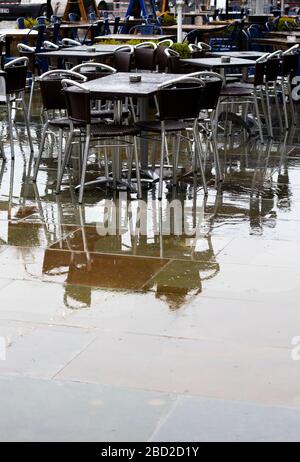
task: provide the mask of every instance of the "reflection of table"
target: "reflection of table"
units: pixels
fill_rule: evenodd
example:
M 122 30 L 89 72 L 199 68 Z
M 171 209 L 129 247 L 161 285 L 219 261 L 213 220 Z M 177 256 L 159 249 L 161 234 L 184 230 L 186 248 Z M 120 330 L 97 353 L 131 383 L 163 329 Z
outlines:
M 143 41 L 156 40 L 160 41 L 161 40 L 169 39 L 175 36 L 173 35 L 175 34 L 170 34 L 158 35 L 160 34 L 152 35 L 130 34 L 110 34 L 108 35 L 107 35 L 95 37 L 95 41 L 98 42 L 108 40 L 116 40 L 124 42 L 132 40 L 139 40 Z

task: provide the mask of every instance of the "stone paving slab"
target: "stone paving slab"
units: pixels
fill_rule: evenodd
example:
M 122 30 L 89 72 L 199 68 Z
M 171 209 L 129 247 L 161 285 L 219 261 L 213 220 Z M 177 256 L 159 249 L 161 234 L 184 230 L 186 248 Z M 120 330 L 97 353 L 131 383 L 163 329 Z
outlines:
M 232 442 L 300 442 L 300 409 L 276 406 L 268 406 L 251 404 L 197 397 L 179 397 L 175 405 L 161 425 L 152 435 L 151 440 L 157 442 Z
M 10 442 L 21 441 L 29 442 L 52 441 L 72 442 L 81 441 L 127 441 L 147 441 L 161 420 L 167 414 L 176 397 L 163 393 L 159 393 L 108 387 L 83 383 L 73 383 L 25 378 L 4 377 L 0 375 L 0 441 Z

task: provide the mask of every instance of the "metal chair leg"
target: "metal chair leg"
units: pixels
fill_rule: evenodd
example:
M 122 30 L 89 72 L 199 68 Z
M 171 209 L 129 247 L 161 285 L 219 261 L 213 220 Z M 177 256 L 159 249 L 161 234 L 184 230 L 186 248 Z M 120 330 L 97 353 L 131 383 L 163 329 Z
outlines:
M 173 186 L 176 186 L 177 184 L 177 173 L 179 156 L 180 148 L 180 134 L 176 134 L 176 147 L 175 151 L 173 155 Z
M 275 101 L 276 109 L 278 117 L 280 129 L 281 133 L 283 131 L 283 127 L 281 114 L 279 104 L 279 98 L 277 84 L 275 81 L 274 86 L 274 91 Z
M 137 140 L 136 136 L 133 137 L 134 145 L 135 164 L 136 170 L 137 185 L 138 193 L 138 198 L 141 198 L 142 196 L 141 182 L 140 173 L 139 161 L 138 150 Z
M 294 103 L 292 93 L 292 91 L 291 84 L 289 76 L 287 80 L 287 85 L 289 97 L 289 101 L 291 112 L 292 118 L 292 122 L 294 126 L 296 126 L 296 122 L 295 111 Z
M 90 139 L 90 126 L 87 126 L 86 135 L 86 139 L 84 151 L 82 166 L 81 181 L 80 185 L 79 198 L 79 203 L 82 204 L 84 191 L 85 184 L 85 180 L 87 165 L 89 151 Z
M 254 91 L 254 103 L 256 114 L 257 121 L 258 125 L 260 140 L 262 144 L 264 142 L 263 138 L 262 125 L 260 115 L 259 107 L 257 98 L 256 91 Z
M 163 173 L 164 161 L 165 141 L 165 135 L 164 122 L 161 123 L 162 128 L 161 133 L 161 143 L 160 162 L 159 180 L 159 184 L 158 199 L 160 200 L 162 199 L 163 179 Z
M 63 130 L 61 129 L 59 129 L 58 149 L 57 168 L 57 184 L 60 177 L 61 177 L 62 159 L 62 155 L 63 145 L 62 147 L 63 141 Z
M 74 131 L 71 127 L 70 131 L 65 148 L 65 153 L 64 153 L 61 167 L 60 171 L 60 175 L 58 179 L 57 180 L 56 190 L 56 194 L 59 194 L 60 192 L 63 175 L 67 165 L 68 165 L 72 150 L 73 133 Z
M 269 89 L 268 84 L 265 85 L 266 91 L 266 101 L 268 117 L 269 129 L 269 133 L 271 138 L 273 138 L 273 131 L 272 122 L 271 111 L 270 100 Z
M 4 150 L 2 141 L 0 141 L 0 156 L 3 160 L 5 163 L 7 160 Z
M 44 127 L 42 133 L 42 137 L 38 156 L 35 162 L 34 172 L 32 180 L 34 182 L 36 182 L 37 177 L 41 160 L 44 148 L 49 123 L 47 122 Z
M 203 184 L 204 192 L 205 195 L 208 195 L 208 193 L 205 175 L 202 159 L 201 153 L 202 155 L 202 149 L 201 142 L 197 125 L 197 121 L 195 121 L 193 129 L 194 136 L 195 142 L 195 155 L 197 158 L 199 165 Z
M 24 93 L 22 93 L 21 98 L 21 103 L 23 108 L 25 124 L 26 125 L 27 133 L 29 141 L 30 149 L 33 154 L 34 150 L 31 136 L 29 123 L 28 116 L 26 109 L 26 107 L 24 97 Z
M 31 118 L 31 114 L 32 104 L 33 96 L 35 81 L 34 75 L 32 75 L 32 81 L 31 85 L 30 96 L 29 101 L 27 115 L 28 115 L 28 119 L 30 122 Z
M 14 150 L 13 131 L 12 111 L 12 107 L 11 102 L 9 98 L 11 97 L 7 96 L 7 115 L 8 121 L 9 135 L 10 145 L 11 155 L 11 159 L 14 160 L 15 156 Z
M 265 121 L 265 123 L 267 130 L 268 135 L 271 136 L 270 133 L 269 119 L 266 106 L 266 102 L 264 97 L 264 93 L 261 87 L 260 88 L 259 92 L 260 94 L 260 99 L 263 113 Z
M 283 78 L 282 79 L 281 83 L 281 87 L 283 102 L 284 115 L 285 125 L 285 129 L 288 130 L 289 126 L 288 116 L 287 109 L 287 103 L 286 99 L 285 88 Z

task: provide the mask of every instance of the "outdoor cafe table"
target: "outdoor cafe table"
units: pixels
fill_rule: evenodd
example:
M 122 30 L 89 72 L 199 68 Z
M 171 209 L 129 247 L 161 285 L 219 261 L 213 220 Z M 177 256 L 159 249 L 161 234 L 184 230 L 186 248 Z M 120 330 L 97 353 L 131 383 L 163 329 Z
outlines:
M 269 38 L 285 38 L 288 36 L 295 36 L 299 38 L 300 36 L 300 30 L 294 30 L 290 31 L 278 31 L 268 32 L 264 34 L 264 37 Z
M 120 45 L 103 44 L 99 43 L 97 44 L 95 44 L 90 47 L 86 45 L 76 46 L 75 46 L 71 48 L 72 49 L 68 48 L 70 51 L 79 52 L 84 52 L 89 51 L 89 48 L 94 48 L 96 52 L 115 52 L 119 47 L 120 49 Z M 67 48 L 68 47 L 64 48 L 67 49 Z
M 233 51 L 229 52 L 228 51 L 224 52 L 210 52 L 209 54 L 211 58 L 213 56 L 218 57 L 225 56 L 229 56 L 233 58 L 238 58 L 255 60 L 266 54 L 265 52 L 255 51 Z
M 295 45 L 296 44 L 300 44 L 300 37 L 296 37 L 296 41 L 289 41 L 286 39 L 278 37 L 279 38 L 253 38 L 252 41 L 255 44 L 264 46 L 264 45 L 268 46 L 272 46 L 281 49 L 287 49 Z
M 152 35 L 130 34 L 111 34 L 107 35 L 99 36 L 95 37 L 95 41 L 97 42 L 105 40 L 116 40 L 124 42 L 132 40 L 148 41 L 155 40 L 159 41 L 162 40 L 174 38 L 174 34 L 166 34 L 160 35 L 158 34 Z
M 115 51 L 88 51 L 74 50 L 74 48 L 61 48 L 63 49 L 53 51 L 43 52 L 37 53 L 37 56 L 44 57 L 49 59 L 54 58 L 70 59 L 74 62 L 80 63 L 85 60 L 99 60 L 113 55 Z
M 238 67 L 243 69 L 243 72 L 247 71 L 247 68 L 255 66 L 255 61 L 247 59 L 233 58 L 232 56 L 229 63 L 225 63 L 221 61 L 221 57 L 214 57 L 212 58 L 198 58 L 182 59 L 181 62 L 187 63 L 196 67 L 207 69 L 214 71 L 219 70 L 221 75 L 225 76 L 225 68 L 232 67 Z
M 228 26 L 228 23 L 224 24 L 218 24 L 212 25 L 214 24 L 199 25 L 183 24 L 181 29 L 185 32 L 189 32 L 195 30 L 196 30 L 203 33 L 203 34 L 207 33 L 216 32 L 220 31 L 224 29 Z M 172 31 L 177 32 L 177 28 L 178 28 L 177 24 L 173 25 L 167 26 L 162 26 L 163 31 L 167 32 Z
M 9 56 L 11 55 L 11 49 L 10 51 L 11 43 L 12 41 L 16 39 L 20 41 L 21 40 L 28 36 L 28 44 L 31 45 L 35 39 L 38 33 L 37 31 L 29 29 L 15 29 L 11 28 L 9 29 L 0 29 L 0 36 L 5 36 L 5 45 L 6 55 Z
M 147 120 L 148 116 L 148 99 L 156 94 L 161 84 L 182 76 L 182 74 L 172 74 L 156 73 L 152 73 L 141 73 L 142 79 L 139 83 L 131 83 L 129 79 L 129 73 L 117 73 L 104 77 L 86 82 L 84 85 L 90 90 L 92 99 L 110 99 L 128 97 L 137 98 L 140 111 L 140 120 Z M 148 147 L 147 140 L 143 139 L 141 141 L 141 164 L 142 172 L 152 179 L 153 177 L 153 172 L 148 169 Z

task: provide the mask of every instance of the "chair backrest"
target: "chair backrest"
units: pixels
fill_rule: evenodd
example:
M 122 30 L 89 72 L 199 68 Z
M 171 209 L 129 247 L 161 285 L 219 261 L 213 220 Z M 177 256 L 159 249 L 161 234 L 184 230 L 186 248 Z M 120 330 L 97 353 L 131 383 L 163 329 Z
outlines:
M 261 38 L 263 35 L 262 30 L 260 26 L 256 24 L 252 24 L 248 27 L 247 31 L 248 37 L 249 35 L 250 39 L 252 38 Z
M 79 123 L 87 125 L 91 123 L 90 93 L 90 91 L 83 85 L 75 81 L 68 79 L 63 79 L 62 84 L 64 89 L 64 93 L 69 119 L 74 122 L 79 122 Z
M 266 61 L 266 60 L 268 56 L 268 53 L 257 59 L 255 65 L 254 82 L 253 82 L 255 87 L 263 85 L 265 82 Z
M 294 77 L 296 74 L 298 66 L 299 59 L 299 55 L 297 53 L 289 54 L 284 54 L 284 52 L 282 56 L 281 71 L 281 75 L 287 77 L 287 76 Z
M 165 53 L 165 51 L 166 47 L 159 44 L 156 50 L 156 63 L 157 67 L 160 72 L 165 72 L 167 68 L 167 57 Z
M 52 42 L 46 40 L 46 41 L 43 42 L 43 46 L 44 50 L 49 50 L 50 52 L 50 50 L 54 51 L 59 49 L 59 46 L 56 44 Z
M 282 52 L 282 51 L 278 50 L 278 51 L 271 54 L 267 57 L 266 64 L 265 72 L 266 82 L 275 82 L 280 74 L 281 68 L 281 63 L 280 56 Z
M 114 68 L 105 64 L 101 63 L 90 62 L 86 62 L 75 66 L 71 69 L 71 71 L 76 72 L 86 77 L 88 81 L 89 80 L 92 80 L 110 75 L 117 72 L 118 71 Z
M 241 35 L 242 33 L 241 37 L 242 49 L 246 51 L 248 51 L 250 47 L 250 39 L 248 33 L 243 29 L 242 28 Z
M 79 14 L 78 16 L 76 13 L 69 13 L 68 16 L 69 21 L 72 22 L 79 22 L 80 20 Z
M 25 26 L 25 18 L 23 17 L 19 17 L 19 19 L 18 17 L 16 21 L 17 23 L 18 29 L 23 29 L 27 28 Z
M 88 20 L 91 22 L 96 21 L 97 17 L 96 18 L 96 13 L 93 11 L 92 11 L 88 13 Z
M 135 49 L 146 48 L 154 49 L 154 51 L 157 47 L 156 43 L 155 43 L 151 41 L 146 41 L 141 43 L 140 43 L 135 46 Z
M 60 22 L 60 18 L 56 15 L 53 14 L 52 16 L 51 14 L 50 21 L 53 25 L 54 24 L 58 22 Z
M 77 41 L 69 38 L 66 38 L 62 39 L 62 46 L 66 47 L 81 46 L 81 43 L 78 41 Z
M 61 70 L 52 70 L 45 73 L 39 78 L 39 82 L 40 86 L 43 105 L 44 110 L 48 111 L 53 110 L 66 110 L 66 104 L 65 99 L 62 93 L 62 79 L 72 79 L 81 82 L 85 82 L 87 78 L 78 73 L 72 71 L 66 70 Z
M 27 70 L 33 74 L 35 71 L 36 63 L 35 52 L 35 48 L 22 43 L 18 43 L 17 46 L 20 56 L 25 57 L 27 57 L 28 61 Z
M 160 46 L 168 47 L 170 47 L 174 44 L 173 40 L 169 39 L 163 39 L 165 40 L 160 40 L 157 44 L 158 48 Z
M 191 119 L 195 119 L 198 117 L 200 109 L 200 102 L 203 90 L 203 84 L 200 79 L 184 76 L 184 77 L 168 82 L 160 86 L 157 95 L 159 108 L 160 120 L 172 120 Z
M 129 72 L 131 68 L 131 64 L 132 56 L 134 50 L 132 46 L 130 45 L 124 45 L 115 50 L 114 59 L 114 66 L 118 73 L 119 72 Z
M 195 72 L 187 75 L 186 77 L 197 78 L 201 80 L 202 84 L 204 84 L 203 90 L 201 95 L 200 106 L 200 110 L 215 110 L 217 106 L 219 100 L 220 94 L 222 87 L 225 82 L 224 78 L 219 74 L 214 72 L 206 71 L 198 71 L 200 72 Z
M 165 51 L 164 51 L 167 58 L 167 72 L 170 73 L 180 73 L 180 55 L 176 51 L 171 48 L 166 48 Z
M 203 48 L 202 48 L 201 44 L 199 47 L 199 44 L 192 44 L 192 43 L 188 45 L 191 52 L 191 57 L 194 58 L 200 58 L 205 56 L 207 50 Z M 209 50 L 211 50 L 211 47 L 209 47 Z M 199 43 L 201 43 L 200 41 Z
M 114 20 L 113 33 L 113 34 L 117 34 L 119 30 L 120 18 L 119 16 L 116 16 Z
M 17 92 L 24 91 L 26 86 L 26 80 L 28 68 L 28 61 L 29 61 L 27 57 L 20 57 L 11 61 L 4 66 L 4 69 L 6 73 L 5 80 L 6 78 L 6 94 L 12 94 Z
M 136 46 L 134 52 L 135 62 L 135 66 L 137 69 L 153 71 L 155 68 L 156 51 L 156 47 L 151 47 L 153 48 L 148 47 L 146 43 L 145 46 Z M 141 44 L 139 45 L 143 45 L 145 44 Z
M 60 23 L 59 21 L 55 21 L 53 24 L 52 33 L 52 40 L 54 44 L 57 44 L 60 39 Z
M 28 33 L 27 35 L 27 39 L 28 39 L 32 31 L 37 31 L 38 33 L 35 40 L 35 52 L 39 52 L 41 50 L 43 42 L 44 42 L 45 38 L 46 30 L 47 28 L 45 24 L 38 24 L 32 28 Z
M 192 43 L 196 43 L 201 40 L 201 36 L 202 32 L 196 29 L 191 31 L 185 36 L 183 42 Z
M 37 23 L 41 25 L 46 25 L 47 18 L 44 16 L 40 16 L 36 18 Z

